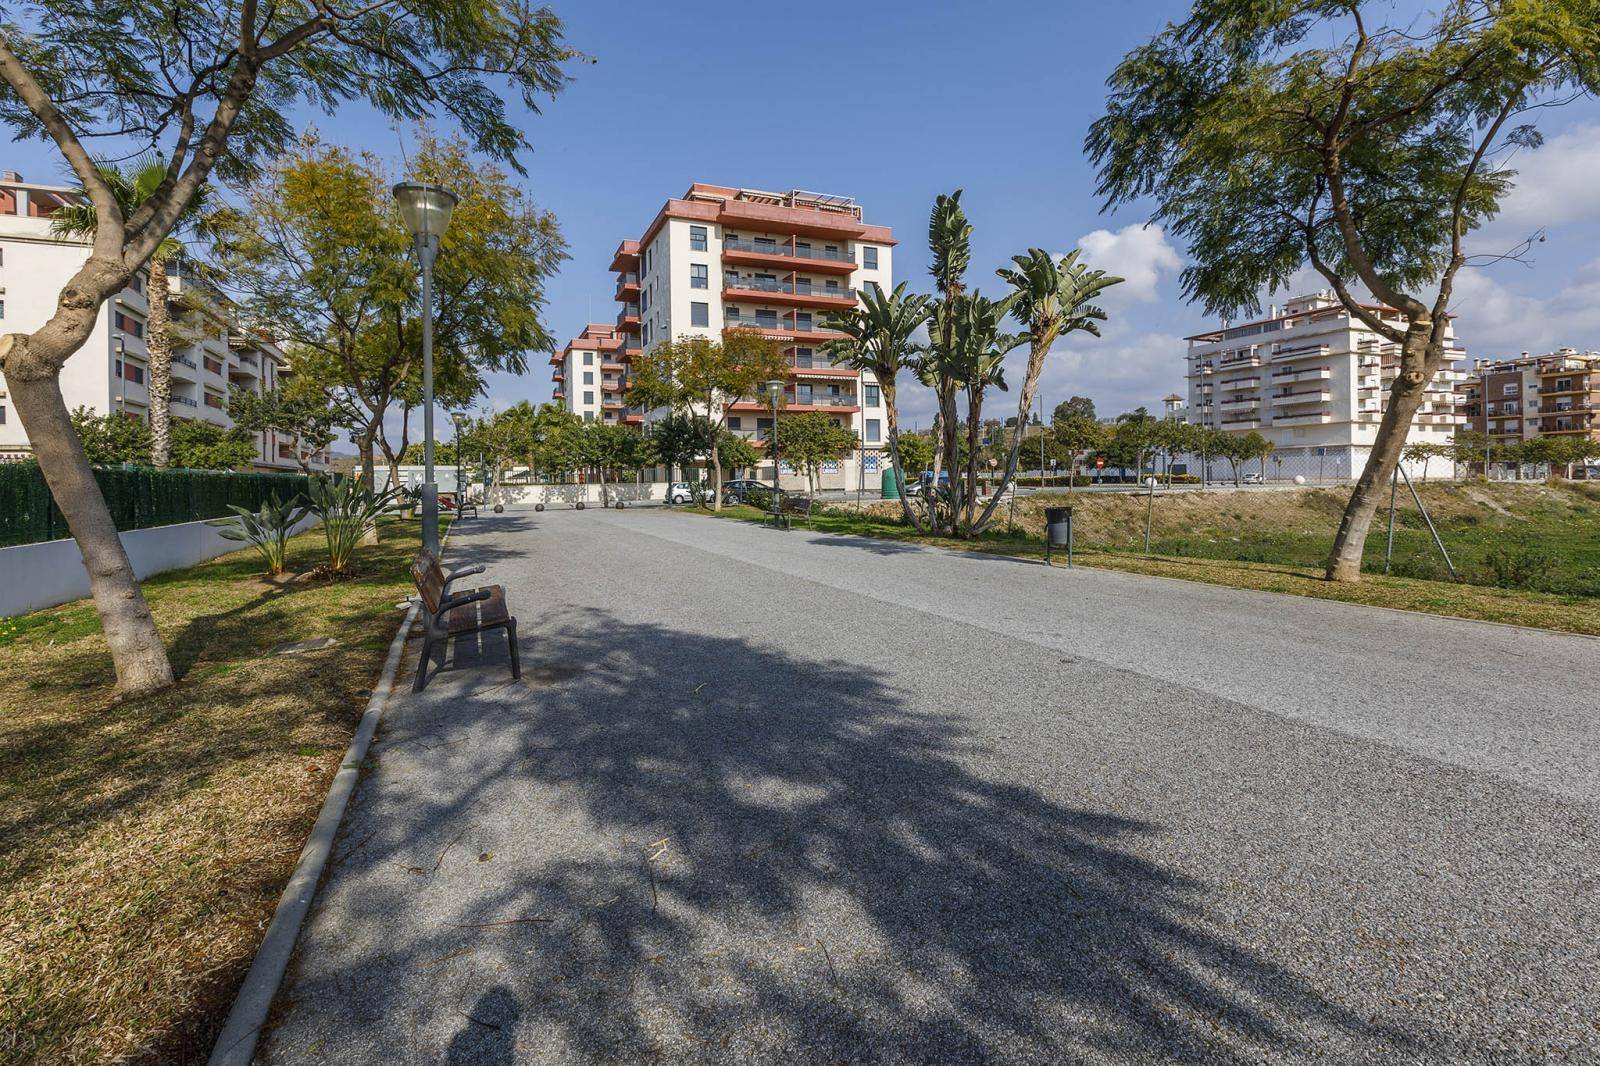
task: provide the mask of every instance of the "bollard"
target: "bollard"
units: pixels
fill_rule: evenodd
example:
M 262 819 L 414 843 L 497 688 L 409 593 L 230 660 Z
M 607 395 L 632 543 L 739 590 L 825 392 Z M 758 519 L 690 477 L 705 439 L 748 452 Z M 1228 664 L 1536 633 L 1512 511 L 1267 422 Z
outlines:
M 1073 533 L 1072 524 L 1073 508 L 1069 506 L 1045 507 L 1046 525 L 1046 561 L 1048 566 L 1052 560 L 1052 548 L 1064 546 L 1067 551 L 1067 564 L 1070 569 L 1073 564 Z

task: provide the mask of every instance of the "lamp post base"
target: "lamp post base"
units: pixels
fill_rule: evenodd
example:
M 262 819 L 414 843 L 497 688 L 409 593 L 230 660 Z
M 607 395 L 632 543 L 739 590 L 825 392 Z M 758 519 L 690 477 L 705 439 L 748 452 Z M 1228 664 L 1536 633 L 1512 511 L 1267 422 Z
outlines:
M 422 537 L 423 547 L 437 557 L 439 549 L 439 511 L 437 485 L 432 482 L 426 482 L 420 486 L 422 510 Z

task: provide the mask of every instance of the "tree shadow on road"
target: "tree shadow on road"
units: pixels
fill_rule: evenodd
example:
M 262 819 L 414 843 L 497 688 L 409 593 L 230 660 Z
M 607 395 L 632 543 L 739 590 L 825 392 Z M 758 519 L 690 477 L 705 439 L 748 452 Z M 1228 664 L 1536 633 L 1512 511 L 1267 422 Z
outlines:
M 483 669 L 392 708 L 389 732 L 374 749 L 383 768 L 359 798 L 331 886 L 341 943 L 380 943 L 365 953 L 303 945 L 294 1009 L 319 1014 L 314 1024 L 282 1033 L 278 1050 L 292 1060 L 299 1032 L 443 1018 L 463 1042 L 481 1038 L 461 1016 L 492 985 L 522 1054 L 631 1060 L 640 1057 L 965 1060 L 1196 1057 L 1315 1057 L 1334 1034 L 1403 1055 L 1406 1040 L 1333 1003 L 1213 921 L 1202 886 L 1153 860 L 1163 827 L 1106 810 L 1061 805 L 1019 782 L 949 715 L 924 712 L 877 674 L 840 662 L 802 661 L 747 642 L 634 624 L 593 609 L 547 617 L 522 641 L 530 678 L 523 686 L 503 682 L 501 653 L 486 652 Z

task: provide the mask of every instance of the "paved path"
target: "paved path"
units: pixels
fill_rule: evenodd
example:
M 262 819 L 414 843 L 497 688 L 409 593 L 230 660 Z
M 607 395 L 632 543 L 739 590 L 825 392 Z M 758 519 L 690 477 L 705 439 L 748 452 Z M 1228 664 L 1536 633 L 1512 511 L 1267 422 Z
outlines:
M 750 526 L 654 510 L 495 515 L 456 529 L 451 558 L 487 562 L 523 621 L 524 682 L 509 682 L 502 645 L 462 652 L 425 692 L 393 701 L 302 946 L 267 1058 L 274 1062 L 462 1062 L 675 1059 L 750 1061 L 1520 1060 L 1600 1057 L 1600 716 L 1593 691 L 1597 641 L 1177 582 Z

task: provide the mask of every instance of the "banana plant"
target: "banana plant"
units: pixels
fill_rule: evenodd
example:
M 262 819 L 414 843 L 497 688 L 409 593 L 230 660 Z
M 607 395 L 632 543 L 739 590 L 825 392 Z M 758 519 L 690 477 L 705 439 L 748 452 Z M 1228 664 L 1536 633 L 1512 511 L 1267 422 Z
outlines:
M 247 543 L 259 553 L 266 562 L 268 577 L 278 577 L 286 571 L 287 542 L 294 528 L 309 513 L 309 508 L 299 504 L 298 495 L 283 503 L 273 492 L 258 511 L 253 512 L 241 506 L 228 505 L 237 517 L 210 523 L 218 528 L 219 535 L 227 540 Z
M 377 494 L 359 478 L 313 478 L 309 486 L 310 510 L 321 519 L 328 551 L 327 572 L 330 577 L 343 578 L 353 574 L 352 559 L 356 549 L 366 535 L 376 528 L 378 517 L 397 499 L 397 491 L 391 488 Z

